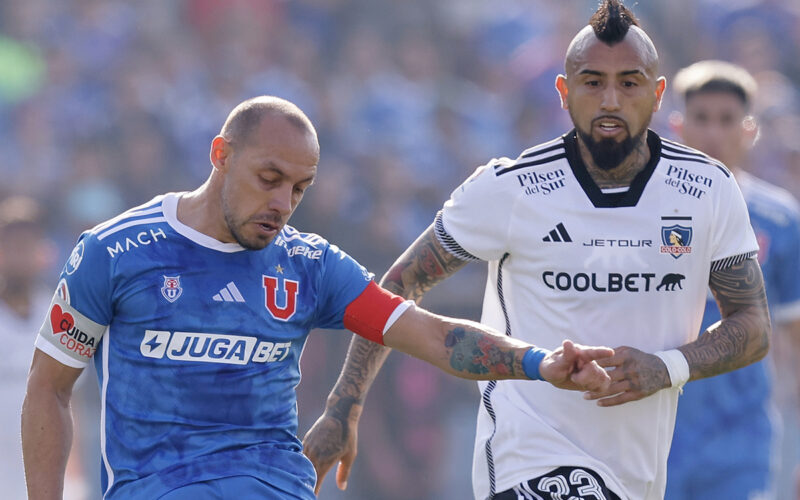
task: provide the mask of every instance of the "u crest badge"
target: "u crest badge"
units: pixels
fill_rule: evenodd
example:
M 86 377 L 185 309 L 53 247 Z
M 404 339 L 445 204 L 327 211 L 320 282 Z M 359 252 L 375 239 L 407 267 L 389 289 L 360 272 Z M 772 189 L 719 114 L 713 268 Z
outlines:
M 172 303 L 174 303 L 182 294 L 183 289 L 180 285 L 180 276 L 171 277 L 163 276 L 164 280 L 164 283 L 161 289 L 161 292 L 165 299 Z
M 284 278 L 280 280 L 274 276 L 263 275 L 263 286 L 265 290 L 265 306 L 275 320 L 287 321 L 296 313 L 297 297 L 300 282 Z M 281 295 L 283 306 L 278 306 L 278 297 L 279 291 Z M 282 285 L 280 291 L 278 285 Z

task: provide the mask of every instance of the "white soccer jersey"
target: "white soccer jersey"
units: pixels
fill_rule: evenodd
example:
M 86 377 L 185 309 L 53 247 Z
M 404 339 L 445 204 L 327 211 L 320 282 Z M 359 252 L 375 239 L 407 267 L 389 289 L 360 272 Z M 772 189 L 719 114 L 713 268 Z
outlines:
M 25 482 L 20 431 L 21 410 L 25 395 L 28 375 L 34 350 L 33 343 L 41 321 L 41 315 L 47 312 L 52 292 L 37 289 L 33 295 L 28 317 L 21 317 L 8 306 L 4 301 L 0 300 L 0 332 L 5 358 L 0 367 L 0 402 L 0 449 L 3 453 L 0 457 L 0 483 L 4 498 L 22 499 L 27 497 Z
M 481 321 L 512 336 L 554 350 L 565 337 L 582 344 L 633 347 L 649 353 L 677 347 L 695 339 L 703 316 L 709 273 L 755 256 L 758 248 L 739 188 L 730 172 L 717 161 L 696 150 L 662 139 L 649 130 L 650 161 L 625 192 L 602 192 L 591 179 L 579 155 L 574 132 L 526 151 L 516 160 L 495 160 L 480 168 L 456 190 L 437 217 L 435 227 L 440 242 L 455 255 L 489 261 L 489 271 Z M 609 487 L 625 499 L 663 499 L 668 455 L 678 399 L 678 389 L 663 390 L 641 400 L 606 409 L 584 399 L 581 392 L 559 390 L 548 384 L 519 381 L 481 382 L 482 402 L 478 417 L 473 472 L 474 493 L 479 500 L 562 466 L 586 466 L 598 472 Z

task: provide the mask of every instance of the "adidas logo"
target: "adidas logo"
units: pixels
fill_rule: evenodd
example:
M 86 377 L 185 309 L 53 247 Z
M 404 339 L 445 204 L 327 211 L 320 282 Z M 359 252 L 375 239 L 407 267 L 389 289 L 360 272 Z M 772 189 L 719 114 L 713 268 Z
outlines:
M 551 230 L 547 236 L 543 237 L 542 241 L 549 242 L 573 242 L 563 223 L 558 223 L 555 229 Z
M 236 286 L 233 281 L 232 281 L 227 284 L 225 288 L 221 289 L 219 293 L 215 294 L 212 298 L 214 301 L 223 302 L 238 302 L 242 303 L 246 301 L 245 300 Z

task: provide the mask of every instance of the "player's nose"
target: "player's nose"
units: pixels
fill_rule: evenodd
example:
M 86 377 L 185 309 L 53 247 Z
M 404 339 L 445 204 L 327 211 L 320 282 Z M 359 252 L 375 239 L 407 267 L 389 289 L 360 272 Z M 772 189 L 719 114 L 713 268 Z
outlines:
M 620 102 L 618 93 L 618 89 L 611 85 L 608 85 L 604 91 L 602 95 L 601 108 L 606 111 L 611 111 L 619 109 L 620 106 Z
M 270 210 L 278 212 L 281 216 L 287 216 L 291 214 L 292 210 L 292 195 L 293 187 L 287 183 L 284 185 L 275 189 L 270 192 L 271 196 L 268 203 L 268 207 Z

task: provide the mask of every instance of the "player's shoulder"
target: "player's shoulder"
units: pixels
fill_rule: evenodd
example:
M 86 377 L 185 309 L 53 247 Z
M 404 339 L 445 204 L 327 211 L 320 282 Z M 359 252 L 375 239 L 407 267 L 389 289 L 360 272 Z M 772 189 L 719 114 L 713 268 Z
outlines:
M 287 224 L 273 242 L 274 245 L 285 251 L 291 266 L 295 269 L 303 269 L 305 273 L 317 274 L 326 272 L 331 269 L 359 269 L 358 274 L 368 280 L 372 279 L 372 275 L 348 254 L 337 246 L 318 234 L 307 232 L 302 232 Z
M 323 237 L 315 233 L 303 232 L 299 231 L 292 226 L 286 225 L 282 229 L 278 236 L 273 240 L 275 245 L 284 249 L 289 257 L 299 257 L 314 261 L 319 261 L 330 249 L 336 247 Z
M 129 209 L 114 217 L 100 223 L 83 233 L 86 236 L 98 241 L 103 241 L 118 233 L 135 232 L 141 231 L 141 226 L 163 223 L 167 221 L 164 212 L 164 202 L 170 194 L 165 194 L 157 196 L 145 203 Z
M 712 157 L 701 151 L 683 144 L 661 137 L 661 147 L 660 156 L 664 161 L 665 168 L 672 174 L 683 175 L 676 170 L 682 168 L 687 168 L 692 170 L 694 175 L 701 175 L 709 178 L 728 179 L 721 182 L 735 182 L 733 175 L 729 168 L 720 161 Z
M 742 190 L 751 213 L 753 215 L 769 219 L 779 225 L 800 224 L 800 203 L 788 190 L 764 180 L 746 172 L 737 173 L 737 178 Z
M 527 171 L 541 169 L 547 169 L 551 167 L 556 163 L 566 159 L 567 155 L 566 148 L 566 140 L 564 135 L 524 150 L 517 158 L 513 160 L 506 158 L 494 160 L 490 163 L 492 172 L 495 177 L 514 177 L 508 174 L 514 173 L 519 174 Z
M 166 238 L 166 231 L 167 225 L 163 210 L 163 203 L 167 195 L 160 195 L 141 205 L 134 207 L 83 232 L 80 236 L 71 256 L 70 261 L 80 260 L 84 254 L 91 256 L 93 261 L 99 262 L 97 257 L 105 255 L 112 259 L 134 248 L 138 248 Z

